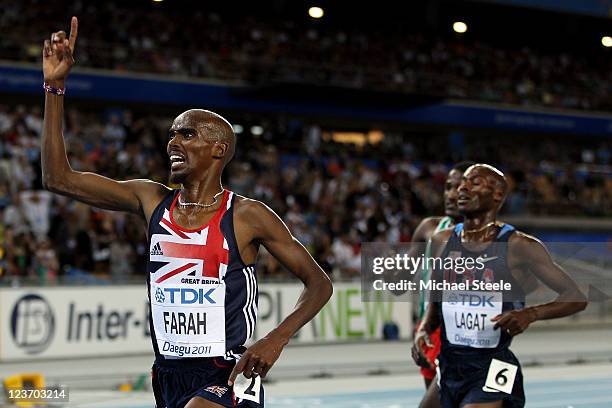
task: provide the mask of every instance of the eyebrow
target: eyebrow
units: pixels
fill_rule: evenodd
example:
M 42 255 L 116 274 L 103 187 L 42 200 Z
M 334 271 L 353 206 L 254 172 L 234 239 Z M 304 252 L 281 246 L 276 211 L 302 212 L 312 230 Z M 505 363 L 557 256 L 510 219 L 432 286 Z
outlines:
M 193 133 L 197 134 L 197 130 L 193 128 L 186 127 L 182 127 L 177 129 L 173 129 L 172 127 L 168 130 L 168 134 L 180 133 L 182 134 L 189 133 Z

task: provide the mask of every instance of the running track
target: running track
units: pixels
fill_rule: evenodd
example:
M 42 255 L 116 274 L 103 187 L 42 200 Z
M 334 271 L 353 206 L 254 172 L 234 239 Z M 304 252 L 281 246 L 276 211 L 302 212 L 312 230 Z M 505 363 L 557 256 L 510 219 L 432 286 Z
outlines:
M 311 408 L 315 407 L 336 408 L 410 408 L 417 407 L 423 391 L 418 376 L 396 375 L 386 376 L 383 375 L 320 379 L 308 379 L 296 381 L 284 381 L 267 385 L 266 408 Z M 612 362 L 586 365 L 558 365 L 524 368 L 526 383 L 527 408 L 612 408 Z M 87 408 L 152 408 L 152 398 L 150 393 L 83 393 L 75 392 L 71 406 Z

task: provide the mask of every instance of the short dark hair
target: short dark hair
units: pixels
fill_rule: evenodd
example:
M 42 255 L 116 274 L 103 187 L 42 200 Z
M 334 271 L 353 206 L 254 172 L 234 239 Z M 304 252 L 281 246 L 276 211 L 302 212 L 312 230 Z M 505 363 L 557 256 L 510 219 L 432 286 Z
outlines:
M 474 162 L 476 161 L 472 161 L 466 160 L 468 161 L 462 161 L 458 163 L 455 164 L 449 171 L 456 170 L 460 172 L 463 173 L 470 167 L 478 163 Z

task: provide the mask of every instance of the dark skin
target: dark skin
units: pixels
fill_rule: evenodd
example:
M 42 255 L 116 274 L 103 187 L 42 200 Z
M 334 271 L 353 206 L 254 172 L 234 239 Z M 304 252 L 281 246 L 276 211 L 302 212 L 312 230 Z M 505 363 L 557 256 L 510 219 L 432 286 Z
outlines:
M 446 180 L 444 194 L 445 210 L 445 214 L 456 219 L 460 218 L 457 208 L 456 202 L 457 194 L 456 190 L 461 180 L 461 173 L 457 170 L 451 170 L 448 175 Z M 426 243 L 435 231 L 442 217 L 429 217 L 422 220 L 416 228 L 411 240 L 412 243 Z M 411 246 L 409 255 L 415 257 L 421 255 L 416 253 L 425 247 L 415 246 Z M 397 278 L 397 272 L 389 273 L 388 278 L 391 280 Z M 397 290 L 393 294 L 400 295 L 406 292 Z M 418 366 L 424 364 L 429 365 L 426 359 L 424 362 L 417 362 Z M 416 275 L 412 275 L 411 279 L 416 278 Z
M 255 374 L 265 377 L 292 336 L 318 313 L 332 295 L 332 283 L 306 250 L 292 235 L 281 219 L 266 204 L 237 195 L 234 206 L 234 226 L 237 243 L 242 260 L 248 264 L 255 263 L 261 244 L 288 269 L 302 281 L 305 287 L 293 311 L 277 328 L 248 348 L 231 373 L 228 382 L 230 387 L 241 372 L 248 378 Z M 214 203 L 210 208 L 175 207 L 174 222 L 185 228 L 194 229 L 209 222 L 221 205 L 220 201 L 213 198 L 221 189 L 221 174 L 226 164 L 231 160 L 235 147 L 235 136 L 230 124 L 219 115 L 203 110 L 189 110 L 178 116 L 170 129 L 167 149 L 169 156 L 178 156 L 180 160 L 172 159 L 170 181 L 181 184 L 181 198 L 183 202 Z M 148 180 L 116 181 L 94 173 L 79 172 L 72 169 L 67 159 L 62 131 L 64 97 L 48 93 L 45 97 L 45 110 L 42 143 L 42 167 L 44 188 L 100 208 L 137 214 L 148 223 L 155 208 L 171 190 L 164 185 Z M 45 81 L 54 87 L 62 87 L 74 61 L 73 55 L 77 39 L 78 21 L 73 16 L 69 37 L 62 31 L 53 33 L 50 40 L 45 41 L 43 52 L 43 70 Z M 186 406 L 190 408 L 213 408 L 222 406 L 195 396 Z
M 461 182 L 462 172 L 456 169 L 452 169 L 448 174 L 445 182 L 444 193 L 444 199 L 445 215 L 452 218 L 454 223 L 458 222 L 462 217 L 458 210 L 457 204 L 458 188 Z M 442 217 L 429 217 L 422 220 L 415 230 L 411 242 L 417 242 L 426 243 L 434 233 L 436 228 Z
M 508 266 L 514 278 L 519 282 L 525 273 L 533 274 L 539 280 L 558 294 L 557 298 L 551 302 L 518 310 L 507 311 L 490 319 L 497 329 L 506 331 L 512 337 L 524 332 L 534 321 L 565 317 L 583 310 L 588 303 L 576 284 L 551 258 L 543 244 L 533 237 L 518 231 L 508 240 Z M 498 226 L 494 225 L 484 228 L 488 223 L 494 222 L 507 193 L 507 183 L 502 173 L 488 165 L 474 165 L 466 171 L 459 186 L 458 205 L 459 210 L 464 216 L 464 228 L 466 232 L 462 239 L 464 247 L 475 250 L 487 245 L 494 240 L 499 231 Z M 428 342 L 428 335 L 441 325 L 440 304 L 431 302 L 428 306 L 422 324 L 415 337 L 418 351 Z M 451 238 L 452 230 L 445 230 L 432 235 L 432 253 L 436 256 L 440 256 L 446 243 Z M 503 400 L 494 402 L 466 404 L 463 408 L 503 408 Z
M 445 215 L 453 219 L 452 226 L 462 218 L 457 207 L 457 191 L 458 187 L 461 182 L 462 172 L 454 168 L 448 173 L 444 190 L 444 199 Z M 428 217 L 421 221 L 415 230 L 411 242 L 415 242 L 427 243 L 434 233 L 442 217 Z M 433 368 L 433 362 L 421 358 L 422 354 L 418 352 L 413 345 L 412 352 L 412 356 L 417 365 L 428 368 Z M 429 398 L 425 397 L 423 402 L 421 403 L 423 407 L 435 408 L 439 406 L 439 400 L 436 389 L 432 394 L 434 398 Z M 433 381 L 425 378 L 425 385 L 428 390 Z
M 444 194 L 445 215 L 451 217 L 453 221 L 449 228 L 461 221 L 463 217 L 459 211 L 457 202 L 458 196 L 458 189 L 461 183 L 463 174 L 460 170 L 454 169 L 449 172 L 445 183 Z M 442 217 L 428 217 L 417 226 L 411 242 L 427 242 L 433 235 Z M 435 381 L 424 379 L 427 391 L 420 405 L 421 408 L 436 408 L 440 406 L 438 394 L 438 388 Z M 524 289 L 527 293 L 533 291 L 537 286 L 537 279 L 530 273 L 523 272 L 520 277 L 520 281 L 525 283 Z M 428 368 L 433 368 L 433 362 L 421 358 L 423 355 L 419 350 L 416 342 L 412 349 L 412 356 L 417 365 Z M 434 385 L 430 391 L 430 384 Z
M 456 224 L 462 217 L 458 210 L 457 204 L 458 188 L 461 182 L 462 172 L 456 169 L 452 169 L 448 174 L 445 182 L 444 191 L 444 199 L 445 215 L 451 217 Z M 442 217 L 429 217 L 422 220 L 415 230 L 411 242 L 426 242 L 430 239 Z

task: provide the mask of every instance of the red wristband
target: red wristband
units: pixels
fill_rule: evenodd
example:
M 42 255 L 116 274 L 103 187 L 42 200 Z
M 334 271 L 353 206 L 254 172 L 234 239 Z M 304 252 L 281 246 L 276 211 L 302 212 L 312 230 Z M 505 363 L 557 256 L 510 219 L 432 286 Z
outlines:
M 48 93 L 51 93 L 57 95 L 64 95 L 65 93 L 65 88 L 57 88 L 53 87 L 47 83 L 45 82 L 44 81 L 43 86 L 44 90 Z

